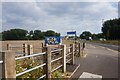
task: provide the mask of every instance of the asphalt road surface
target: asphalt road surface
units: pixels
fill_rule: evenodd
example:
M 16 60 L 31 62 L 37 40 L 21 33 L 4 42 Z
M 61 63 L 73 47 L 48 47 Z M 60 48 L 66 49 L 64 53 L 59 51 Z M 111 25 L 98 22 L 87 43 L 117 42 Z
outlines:
M 120 46 L 116 45 L 108 44 L 104 44 L 91 42 L 86 42 L 89 44 L 97 45 L 109 48 L 120 52 Z
M 87 54 L 86 57 L 78 58 L 77 56 L 75 59 L 75 64 L 79 64 L 81 65 L 72 77 L 73 78 L 79 78 L 82 74 L 84 72 L 93 73 L 91 74 L 101 75 L 103 79 L 104 78 L 111 78 L 113 79 L 111 80 L 115 80 L 112 78 L 118 78 L 120 77 L 120 76 L 119 72 L 118 67 L 120 67 L 120 62 L 118 58 L 118 54 L 119 54 L 117 50 L 116 51 L 106 47 L 104 47 L 101 45 L 93 44 L 93 43 L 91 44 L 86 44 L 86 46 L 85 53 Z

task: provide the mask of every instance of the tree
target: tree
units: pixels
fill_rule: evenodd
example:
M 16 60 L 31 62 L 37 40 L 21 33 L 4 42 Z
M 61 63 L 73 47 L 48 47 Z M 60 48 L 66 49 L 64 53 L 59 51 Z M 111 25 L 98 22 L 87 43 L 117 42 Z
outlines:
M 42 30 L 35 30 L 33 36 L 34 41 L 35 40 L 39 40 L 44 39 L 44 34 L 40 31 Z
M 0 33 L 0 42 L 2 39 L 2 33 Z
M 80 36 L 81 39 L 84 39 L 89 40 L 89 37 L 92 37 L 92 35 L 89 31 L 86 31 L 82 32 L 82 34 Z
M 6 31 L 2 32 L 2 36 L 3 40 L 24 40 L 28 38 L 26 36 L 27 34 L 29 32 L 23 29 L 13 29 Z
M 104 37 L 103 33 L 99 33 L 97 34 L 92 34 L 92 39 L 95 40 L 99 40 L 100 38 L 104 38 Z
M 120 39 L 120 33 L 119 35 L 120 29 L 120 18 L 118 19 L 108 20 L 104 22 L 102 29 L 103 34 L 107 40 L 108 39 L 115 40 Z
M 27 39 L 29 40 L 33 40 L 33 36 L 34 32 L 32 31 L 30 31 L 27 35 Z
M 57 33 L 51 30 L 49 30 L 45 32 L 45 36 L 60 36 L 60 33 Z
M 3 41 L 4 40 L 40 40 L 44 39 L 45 36 L 60 36 L 60 33 L 55 32 L 51 30 L 45 31 L 47 32 L 43 32 L 40 30 L 36 30 L 32 31 L 34 30 L 28 32 L 27 30 L 21 29 L 10 29 L 12 30 L 3 31 L 1 35 L 3 36 L 1 37 Z

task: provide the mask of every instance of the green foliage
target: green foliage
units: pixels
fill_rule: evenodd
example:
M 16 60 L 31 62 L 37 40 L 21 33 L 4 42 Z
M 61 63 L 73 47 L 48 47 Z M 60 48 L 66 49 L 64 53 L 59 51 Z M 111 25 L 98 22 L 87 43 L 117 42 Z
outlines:
M 60 71 L 58 70 L 54 72 L 53 72 L 51 76 L 53 78 L 57 78 L 57 80 L 61 80 L 59 79 L 62 78 L 62 75 Z
M 84 39 L 89 40 L 89 37 L 92 37 L 92 34 L 88 31 L 84 31 L 80 36 L 81 39 Z
M 42 30 L 35 30 L 33 35 L 33 39 L 36 40 L 44 39 L 44 34 L 40 31 Z
M 49 30 L 45 32 L 45 36 L 60 36 L 60 33 L 55 33 L 54 31 L 50 30 Z
M 120 33 L 119 35 L 120 29 L 120 18 L 118 19 L 108 20 L 104 22 L 102 29 L 103 35 L 104 35 L 106 39 L 115 40 L 120 39 Z
M 34 63 L 32 59 L 25 59 L 21 60 L 17 60 L 16 63 L 16 74 L 17 74 L 24 71 L 28 70 L 35 67 L 39 65 L 39 62 L 35 61 L 34 60 Z M 30 78 L 34 80 L 38 78 L 43 75 L 43 68 L 40 68 L 36 69 L 32 71 L 29 72 L 17 77 L 17 79 L 22 78 Z M 61 77 L 62 79 L 62 74 L 61 70 L 56 70 L 56 71 L 52 73 L 51 77 L 54 78 L 58 78 L 56 79 L 60 80 Z M 54 65 L 53 65 L 54 67 L 56 66 Z M 43 78 L 43 80 L 44 80 L 44 79 Z
M 51 30 L 49 30 L 45 32 L 41 32 L 41 30 L 36 30 L 28 32 L 27 30 L 21 29 L 10 29 L 12 30 L 3 31 L 2 33 L 2 37 L 0 38 L 4 38 L 1 40 L 40 40 L 44 39 L 45 36 L 60 36 L 60 33 L 57 33 Z
M 38 66 L 38 63 L 34 62 L 30 59 L 25 59 L 22 61 L 18 61 L 20 60 L 16 61 L 16 72 L 17 74 L 24 71 L 35 67 L 36 66 Z M 19 78 L 38 78 L 43 75 L 42 72 L 43 69 L 41 68 L 37 68 L 39 69 L 36 69 L 30 72 L 23 75 L 16 77 Z
M 22 40 L 26 39 L 26 34 L 27 36 L 28 31 L 21 29 L 13 29 L 6 31 L 2 32 L 2 36 L 3 40 Z
M 104 35 L 101 33 L 97 33 L 99 34 L 92 34 L 92 39 L 95 40 L 99 40 L 100 38 L 104 38 Z
M 0 33 L 0 41 L 2 41 L 2 33 Z

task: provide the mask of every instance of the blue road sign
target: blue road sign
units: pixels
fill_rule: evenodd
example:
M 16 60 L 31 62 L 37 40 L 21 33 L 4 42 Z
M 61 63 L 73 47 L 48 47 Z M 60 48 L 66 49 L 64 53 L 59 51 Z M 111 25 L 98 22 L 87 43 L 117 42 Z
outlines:
M 45 44 L 52 45 L 56 45 L 61 43 L 61 37 L 59 36 L 52 36 L 48 37 L 45 37 Z
M 71 31 L 73 32 L 67 32 L 68 35 L 72 34 L 76 34 L 76 31 Z

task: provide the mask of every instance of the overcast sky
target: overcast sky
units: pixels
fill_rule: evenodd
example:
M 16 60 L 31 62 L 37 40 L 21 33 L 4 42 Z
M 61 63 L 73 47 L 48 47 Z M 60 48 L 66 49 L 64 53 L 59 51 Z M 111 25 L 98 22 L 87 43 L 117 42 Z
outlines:
M 6 30 L 14 28 L 19 28 L 29 30 L 34 30 L 38 29 L 44 31 L 49 30 L 53 30 L 59 32 L 63 35 L 65 35 L 67 31 L 76 30 L 78 35 L 84 31 L 89 31 L 93 33 L 97 33 L 101 32 L 102 23 L 102 19 L 106 20 L 113 19 L 118 17 L 118 3 L 116 2 L 2 2 L 2 20 L 1 19 L 0 22 L 2 21 L 2 26 L 2 30 Z M 1 16 L 1 12 L 0 14 Z

